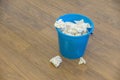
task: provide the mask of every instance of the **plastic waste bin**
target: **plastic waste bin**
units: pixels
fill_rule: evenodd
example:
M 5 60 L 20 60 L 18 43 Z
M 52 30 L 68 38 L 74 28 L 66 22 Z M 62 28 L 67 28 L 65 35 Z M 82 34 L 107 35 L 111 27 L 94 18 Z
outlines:
M 73 14 L 65 14 L 59 17 L 57 20 L 61 19 L 65 22 L 73 22 L 73 24 L 75 20 L 77 21 L 83 19 L 85 23 L 89 23 L 91 27 L 92 28 L 88 28 L 88 33 L 80 36 L 72 36 L 65 34 L 58 28 L 56 28 L 56 30 L 58 34 L 58 38 L 59 50 L 63 57 L 64 56 L 65 58 L 72 59 L 76 59 L 82 57 L 84 54 L 88 43 L 89 37 L 93 32 L 94 30 L 94 24 L 92 20 L 86 16 L 81 14 L 75 14 L 71 13 Z

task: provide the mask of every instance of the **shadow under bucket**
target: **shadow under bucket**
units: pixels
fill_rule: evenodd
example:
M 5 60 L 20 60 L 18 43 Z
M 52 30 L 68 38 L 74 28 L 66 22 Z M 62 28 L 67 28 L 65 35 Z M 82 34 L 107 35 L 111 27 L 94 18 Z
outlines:
M 63 57 L 64 56 L 65 58 L 72 59 L 76 59 L 82 57 L 84 55 L 86 48 L 89 38 L 90 34 L 92 34 L 94 30 L 94 24 L 91 19 L 83 15 L 79 14 L 67 14 L 60 16 L 57 20 L 61 19 L 65 22 L 73 22 L 73 24 L 75 20 L 78 21 L 82 19 L 83 19 L 85 23 L 89 23 L 91 27 L 92 28 L 88 28 L 88 33 L 81 36 L 70 36 L 66 34 L 64 34 L 63 31 L 62 33 L 60 29 L 56 28 L 58 35 L 59 49 L 59 50 Z

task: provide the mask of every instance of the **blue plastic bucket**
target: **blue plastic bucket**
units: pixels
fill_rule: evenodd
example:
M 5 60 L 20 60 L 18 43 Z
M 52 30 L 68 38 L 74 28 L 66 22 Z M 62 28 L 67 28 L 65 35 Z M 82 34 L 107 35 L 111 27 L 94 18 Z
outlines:
M 76 19 L 76 21 L 79 20 L 83 19 L 85 23 L 89 23 L 91 27 L 91 28 L 88 29 L 89 32 L 87 34 L 80 36 L 70 36 L 63 33 L 62 33 L 60 29 L 56 28 L 58 35 L 59 50 L 63 57 L 64 56 L 65 58 L 72 59 L 76 59 L 82 57 L 84 55 L 86 48 L 89 38 L 90 34 L 92 34 L 94 30 L 94 24 L 91 19 L 83 15 L 79 14 L 67 14 L 60 16 L 57 20 L 61 19 L 65 22 L 73 22 L 73 24 Z

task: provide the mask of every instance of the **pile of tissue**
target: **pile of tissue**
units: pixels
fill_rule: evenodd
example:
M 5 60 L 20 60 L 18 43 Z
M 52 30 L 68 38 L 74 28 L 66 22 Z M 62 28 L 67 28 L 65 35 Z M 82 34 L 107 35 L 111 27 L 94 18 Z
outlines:
M 68 35 L 75 36 L 80 36 L 85 34 L 89 31 L 86 29 L 91 28 L 89 23 L 85 23 L 83 19 L 82 19 L 78 21 L 74 21 L 74 23 L 72 22 L 65 22 L 61 19 L 59 19 L 59 20 L 55 22 L 54 26 L 57 28 L 61 29 L 62 32 Z

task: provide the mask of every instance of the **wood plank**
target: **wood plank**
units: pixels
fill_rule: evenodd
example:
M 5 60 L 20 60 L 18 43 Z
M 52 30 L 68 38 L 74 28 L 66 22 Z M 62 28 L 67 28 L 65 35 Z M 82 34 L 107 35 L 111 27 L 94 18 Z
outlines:
M 120 15 L 119 17 L 120 11 L 120 1 L 118 0 L 95 0 L 91 1 L 85 0 L 84 1 L 78 0 L 0 0 L 0 80 L 120 80 L 120 60 L 119 62 L 120 56 L 120 26 L 119 28 L 120 22 Z M 63 57 L 62 56 L 63 62 L 60 67 L 56 69 L 53 65 L 49 63 L 50 58 L 54 57 L 52 56 L 60 55 L 58 45 L 58 40 L 57 33 L 54 28 L 54 23 L 56 19 L 57 18 L 61 15 L 67 13 L 80 13 L 88 16 L 93 20 L 95 25 L 95 29 L 94 34 L 90 37 L 86 52 L 84 57 L 87 61 L 87 65 L 78 65 L 78 63 L 79 59 L 75 60 L 69 60 Z

